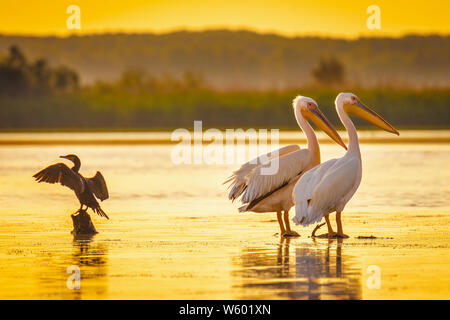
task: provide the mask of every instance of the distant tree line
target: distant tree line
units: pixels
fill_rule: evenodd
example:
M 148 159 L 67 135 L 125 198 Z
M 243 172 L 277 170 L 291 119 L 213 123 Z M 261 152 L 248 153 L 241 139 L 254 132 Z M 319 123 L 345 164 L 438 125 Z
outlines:
M 338 91 L 349 90 L 355 93 L 367 104 L 382 114 L 395 126 L 412 127 L 450 127 L 450 89 L 442 88 L 423 89 L 401 88 L 366 88 L 352 87 L 347 84 L 346 69 L 341 61 L 332 56 L 322 57 L 311 71 L 314 84 L 293 89 L 247 90 L 221 90 L 214 87 L 199 73 L 188 71 L 175 75 L 166 73 L 155 75 L 139 68 L 127 68 L 116 80 L 98 81 L 88 86 L 80 86 L 77 72 L 65 66 L 50 67 L 44 59 L 29 60 L 17 46 L 12 46 L 7 55 L 0 59 L 0 129 L 22 129 L 26 128 L 57 129 L 69 128 L 74 129 L 157 129 L 192 126 L 194 120 L 203 120 L 206 127 L 220 127 L 225 128 L 242 127 L 297 128 L 291 106 L 292 100 L 297 94 L 313 97 L 330 120 L 339 127 L 339 120 L 332 104 Z
M 20 48 L 16 46 L 11 46 L 8 55 L 0 60 L 0 95 L 7 95 L 11 96 L 26 95 L 30 94 L 35 95 L 64 92 L 73 92 L 79 89 L 79 76 L 75 71 L 65 66 L 54 67 L 50 67 L 45 59 L 40 58 L 30 63 Z
M 315 37 L 286 37 L 275 34 L 261 34 L 247 31 L 212 30 L 199 32 L 180 31 L 163 34 L 105 34 L 63 37 L 0 36 L 0 55 L 6 53 L 12 45 L 17 45 L 32 59 L 43 57 L 52 65 L 65 65 L 78 71 L 83 85 L 91 85 L 97 81 L 110 82 L 120 77 L 125 69 L 138 69 L 159 78 L 167 74 L 180 80 L 186 70 L 203 77 L 208 86 L 220 90 L 285 90 L 299 88 L 317 81 L 312 72 L 320 63 L 321 55 L 331 68 L 330 58 L 338 60 L 345 68 L 344 73 L 346 86 L 357 86 L 368 89 L 383 86 L 402 88 L 450 87 L 450 36 L 431 35 L 427 36 L 410 35 L 398 38 L 361 38 L 352 40 Z
M 89 87 L 85 87 L 85 91 L 102 94 L 118 92 L 134 94 L 157 93 L 180 91 L 192 91 L 209 88 L 207 84 L 202 77 L 203 76 L 187 71 L 177 78 L 167 74 L 165 74 L 159 77 L 155 77 L 143 70 L 130 68 L 124 71 L 118 80 L 109 82 L 99 81 Z
M 345 69 L 343 65 L 337 58 L 333 57 L 328 58 L 321 57 L 319 64 L 312 70 L 312 76 L 316 84 L 323 86 L 328 86 L 328 87 L 332 86 L 341 85 L 342 86 L 345 82 Z
M 44 58 L 39 58 L 30 63 L 18 46 L 11 46 L 8 55 L 0 60 L 0 95 L 9 95 L 14 96 L 26 94 L 46 94 L 74 92 L 80 89 L 79 78 L 77 72 L 65 66 L 51 68 Z M 99 81 L 89 86 L 85 86 L 85 90 L 102 93 L 111 92 L 123 92 L 139 94 L 145 92 L 156 92 L 185 91 L 203 89 L 213 89 L 211 85 L 206 82 L 202 75 L 190 71 L 186 71 L 177 77 L 167 74 L 163 74 L 157 77 L 142 69 L 136 68 L 129 68 L 124 71 L 118 80 L 104 81 Z M 344 81 L 345 69 L 342 63 L 334 57 L 326 58 L 321 57 L 318 65 L 311 72 L 314 86 L 332 87 L 336 85 L 342 85 Z

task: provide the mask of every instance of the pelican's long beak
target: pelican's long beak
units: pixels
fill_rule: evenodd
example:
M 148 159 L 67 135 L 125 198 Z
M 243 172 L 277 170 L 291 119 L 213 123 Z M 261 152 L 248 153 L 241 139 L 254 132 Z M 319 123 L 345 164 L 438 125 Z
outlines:
M 310 119 L 319 127 L 331 138 L 337 143 L 347 150 L 347 148 L 345 144 L 339 135 L 331 124 L 325 116 L 320 110 L 318 107 L 314 107 L 307 110 L 310 111 L 306 113 L 306 116 Z
M 363 104 L 359 99 L 355 104 L 348 108 L 348 112 L 353 114 L 365 120 L 386 131 L 394 134 L 399 135 L 399 132 L 391 125 L 379 115 L 368 107 Z

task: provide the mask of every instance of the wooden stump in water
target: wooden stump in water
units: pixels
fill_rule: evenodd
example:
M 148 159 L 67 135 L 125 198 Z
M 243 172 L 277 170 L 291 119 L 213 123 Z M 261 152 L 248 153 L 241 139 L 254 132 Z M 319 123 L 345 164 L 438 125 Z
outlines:
M 93 235 L 98 233 L 95 228 L 90 216 L 85 210 L 81 210 L 76 213 L 71 215 L 73 222 L 73 224 L 74 228 L 71 233 L 75 236 L 84 235 Z

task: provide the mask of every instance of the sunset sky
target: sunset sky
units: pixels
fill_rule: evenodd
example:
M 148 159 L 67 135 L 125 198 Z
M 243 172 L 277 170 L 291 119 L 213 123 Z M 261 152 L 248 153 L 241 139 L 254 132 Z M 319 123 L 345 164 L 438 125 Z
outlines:
M 144 0 L 111 1 L 73 0 L 7 1 L 1 0 L 0 23 L 0 34 L 55 35 L 83 34 L 105 32 L 165 32 L 182 29 L 201 30 L 210 28 L 247 29 L 262 32 L 274 32 L 286 35 L 316 35 L 353 38 L 361 35 L 384 36 L 398 36 L 407 33 L 431 33 L 450 34 L 450 0 L 441 1 L 431 0 L 426 1 L 410 0 L 391 1 L 381 0 L 360 1 L 344 0 L 339 1 L 327 0 L 306 1 L 298 0 L 291 1 L 275 0 Z M 66 12 L 68 5 L 78 5 L 81 10 L 81 30 L 67 30 L 66 21 L 69 16 Z M 374 4 L 381 8 L 381 30 L 368 30 L 366 23 L 368 16 L 366 12 L 367 7 Z

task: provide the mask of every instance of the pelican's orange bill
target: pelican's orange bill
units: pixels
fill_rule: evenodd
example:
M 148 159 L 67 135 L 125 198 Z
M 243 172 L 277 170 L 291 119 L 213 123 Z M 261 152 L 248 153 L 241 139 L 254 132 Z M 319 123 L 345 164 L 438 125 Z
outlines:
M 363 104 L 361 101 L 357 100 L 356 104 L 346 105 L 344 106 L 344 110 L 348 113 L 352 114 L 365 120 L 386 131 L 394 134 L 399 135 L 399 132 L 391 125 L 373 110 Z
M 310 106 L 306 112 L 306 110 L 302 112 L 305 118 L 307 118 L 314 122 L 317 126 L 321 128 L 325 133 L 337 143 L 347 150 L 347 148 L 345 144 L 340 136 L 325 116 L 316 105 L 311 107 Z

